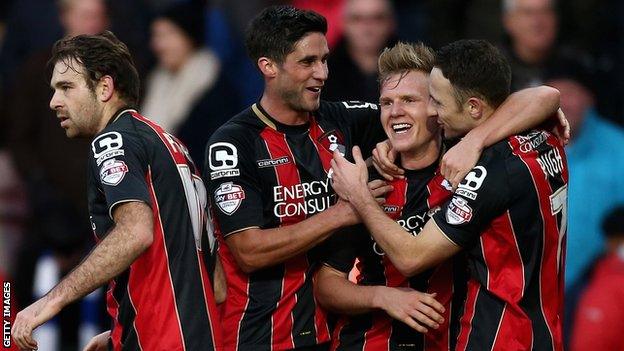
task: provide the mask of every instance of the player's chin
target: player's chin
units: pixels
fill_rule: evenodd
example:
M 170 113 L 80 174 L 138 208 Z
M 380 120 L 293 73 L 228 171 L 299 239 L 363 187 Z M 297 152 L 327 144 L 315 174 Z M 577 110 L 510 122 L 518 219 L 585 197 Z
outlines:
M 320 106 L 320 98 L 316 98 L 314 99 L 307 99 L 304 103 L 304 109 L 309 112 L 313 112 L 317 110 Z
M 79 134 L 75 129 L 71 128 L 66 128 L 65 131 L 66 137 L 69 138 L 75 138 L 79 136 Z

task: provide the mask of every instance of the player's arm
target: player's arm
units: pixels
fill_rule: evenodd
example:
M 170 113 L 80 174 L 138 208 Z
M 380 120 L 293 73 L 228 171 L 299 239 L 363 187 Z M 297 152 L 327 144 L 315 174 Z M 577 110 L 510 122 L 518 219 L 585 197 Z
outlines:
M 371 233 L 375 240 L 383 249 L 399 272 L 406 276 L 411 276 L 423 270 L 439 263 L 458 252 L 461 248 L 452 242 L 432 223 L 427 223 L 418 236 L 413 236 L 407 232 L 397 223 L 388 217 L 376 202 L 365 185 L 369 174 L 358 147 L 354 147 L 353 154 L 356 163 L 352 164 L 338 153 L 334 153 L 332 164 L 334 172 L 332 186 L 342 199 L 346 199 L 361 215 L 362 220 Z
M 340 200 L 337 204 L 305 220 L 292 225 L 276 228 L 267 229 L 251 228 L 227 235 L 225 240 L 240 268 L 247 273 L 281 263 L 310 249 L 324 240 L 336 230 L 342 227 L 354 224 L 359 221 L 357 213 L 353 210 L 349 204 Z
M 33 329 L 52 318 L 64 307 L 74 301 L 86 295 L 127 269 L 136 258 L 149 248 L 153 240 L 153 223 L 152 212 L 149 206 L 142 202 L 134 201 L 120 204 L 115 207 L 113 214 L 115 225 L 104 239 L 102 239 L 86 258 L 56 286 L 43 297 L 19 313 L 16 318 L 13 328 L 13 337 L 17 345 L 21 348 L 36 349 L 37 343 L 31 336 Z
M 364 286 L 355 284 L 348 280 L 348 275 L 327 265 L 323 265 L 317 274 L 315 281 L 315 295 L 322 306 L 327 309 L 339 313 L 352 315 L 364 313 L 378 309 L 383 310 L 392 317 L 403 322 L 419 332 L 424 333 L 430 328 L 437 329 L 444 320 L 441 314 L 445 308 L 434 298 L 435 294 L 424 293 L 408 288 L 395 288 L 383 286 Z
M 216 258 L 214 273 L 213 285 L 215 301 L 216 304 L 220 304 L 224 302 L 227 296 L 227 283 L 221 261 L 219 257 Z
M 446 152 L 441 161 L 440 168 L 442 175 L 455 187 L 476 164 L 484 148 L 488 147 L 510 136 L 541 125 L 550 118 L 558 115 L 560 127 L 564 129 L 561 138 L 565 143 L 569 138 L 569 127 L 564 115 L 558 112 L 560 101 L 560 94 L 557 89 L 546 86 L 528 88 L 511 94 L 496 110 L 490 118 L 466 134 L 460 142 Z

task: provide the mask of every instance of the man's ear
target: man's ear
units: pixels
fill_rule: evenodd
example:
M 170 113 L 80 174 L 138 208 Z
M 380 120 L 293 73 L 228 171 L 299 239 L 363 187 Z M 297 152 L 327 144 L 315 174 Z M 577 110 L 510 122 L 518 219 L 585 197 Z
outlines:
M 114 79 L 109 75 L 103 75 L 100 79 L 96 88 L 97 97 L 100 101 L 105 102 L 109 101 L 113 96 L 115 90 Z
M 471 97 L 467 100 L 466 105 L 465 105 L 472 119 L 477 120 L 481 119 L 481 116 L 482 118 L 485 107 L 484 101 L 476 97 Z
M 270 78 L 274 78 L 277 74 L 278 68 L 277 63 L 273 60 L 266 57 L 262 57 L 258 59 L 257 64 L 259 68 L 263 75 Z

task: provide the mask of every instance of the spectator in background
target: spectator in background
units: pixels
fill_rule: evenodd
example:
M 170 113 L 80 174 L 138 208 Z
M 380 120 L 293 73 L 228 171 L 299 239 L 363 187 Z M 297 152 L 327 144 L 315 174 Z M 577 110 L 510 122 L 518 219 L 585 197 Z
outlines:
M 333 101 L 359 100 L 377 102 L 379 98 L 379 85 L 377 81 L 377 61 L 382 49 L 393 44 L 396 26 L 392 4 L 387 0 L 349 0 L 345 2 L 344 17 L 343 39 L 339 42 L 329 59 L 328 63 L 332 73 L 327 81 L 323 90 L 323 99 Z
M 624 207 L 620 206 L 609 214 L 603 222 L 602 226 L 606 241 L 606 253 L 595 264 L 588 286 L 581 298 L 576 315 L 571 346 L 571 351 L 598 350 L 624 350 L 624 339 L 621 334 L 624 327 Z
M 543 81 L 544 69 L 555 58 L 555 44 L 557 37 L 558 18 L 555 10 L 553 0 L 503 0 L 503 25 L 509 37 L 509 42 L 503 45 L 503 51 L 509 60 L 512 70 L 512 92 L 527 87 L 540 85 Z
M 151 45 L 159 64 L 148 76 L 145 99 L 141 110 L 154 121 L 183 141 L 189 149 L 193 159 L 198 160 L 203 159 L 203 149 L 210 135 L 224 122 L 237 111 L 239 105 L 235 90 L 231 88 L 224 78 L 218 57 L 208 48 L 204 46 L 205 13 L 203 5 L 197 2 L 186 3 L 182 2 L 171 6 L 156 17 L 151 26 L 152 34 Z
M 19 78 L 10 92 L 12 97 L 7 103 L 9 149 L 18 172 L 26 185 L 27 199 L 31 214 L 17 259 L 13 292 L 22 305 L 28 305 L 34 300 L 33 291 L 35 267 L 42 253 L 51 251 L 62 275 L 68 273 L 81 259 L 92 237 L 91 227 L 88 220 L 86 201 L 86 170 L 87 154 L 90 147 L 88 140 L 70 142 L 59 127 L 55 113 L 49 109 L 49 99 L 51 95 L 46 67 L 52 47 L 32 55 L 17 72 Z M 60 0 L 59 4 L 59 20 L 68 36 L 98 33 L 106 29 L 109 23 L 105 0 Z M 72 305 L 60 315 L 61 338 L 74 347 L 77 342 L 79 305 Z
M 589 265 L 603 250 L 604 234 L 600 226 L 600 221 L 617 204 L 624 203 L 624 162 L 624 148 L 624 132 L 617 126 L 605 120 L 596 112 L 591 71 L 580 62 L 571 58 L 560 62 L 547 73 L 547 84 L 559 89 L 561 93 L 561 107 L 565 112 L 570 124 L 572 137 L 570 143 L 566 148 L 570 175 L 569 190 L 568 232 L 566 266 L 566 287 L 567 291 L 578 280 Z

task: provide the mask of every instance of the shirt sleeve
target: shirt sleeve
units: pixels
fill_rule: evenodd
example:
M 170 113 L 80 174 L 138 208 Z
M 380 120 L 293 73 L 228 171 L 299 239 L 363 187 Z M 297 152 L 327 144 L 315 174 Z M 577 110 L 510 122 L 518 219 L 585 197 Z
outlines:
M 348 122 L 350 126 L 351 137 L 354 145 L 359 146 L 365 159 L 370 156 L 377 143 L 386 139 L 386 136 L 381 124 L 380 117 L 380 110 L 378 105 L 366 102 L 351 101 L 341 103 L 348 116 Z
M 119 204 L 132 201 L 141 201 L 151 206 L 151 198 L 148 190 L 147 177 L 148 162 L 145 147 L 139 136 L 134 133 L 123 131 L 111 131 L 102 134 L 95 138 L 91 144 L 90 161 L 97 183 L 102 190 L 104 194 L 111 218 L 115 207 Z
M 253 146 L 248 143 L 241 142 L 232 136 L 237 132 L 229 129 L 223 129 L 217 131 L 208 143 L 206 150 L 204 170 L 204 176 L 208 185 L 208 196 L 220 230 L 224 237 L 248 228 L 259 227 L 263 226 L 263 206 L 261 190 L 258 179 L 257 170 L 253 161 L 249 156 L 254 154 Z
M 453 195 L 432 218 L 441 231 L 452 241 L 462 247 L 467 248 L 474 245 L 482 232 L 490 223 L 494 219 L 502 214 L 508 206 L 509 188 L 505 166 L 504 159 L 498 158 L 489 162 L 479 162 L 476 167 L 471 170 L 460 184 Z

